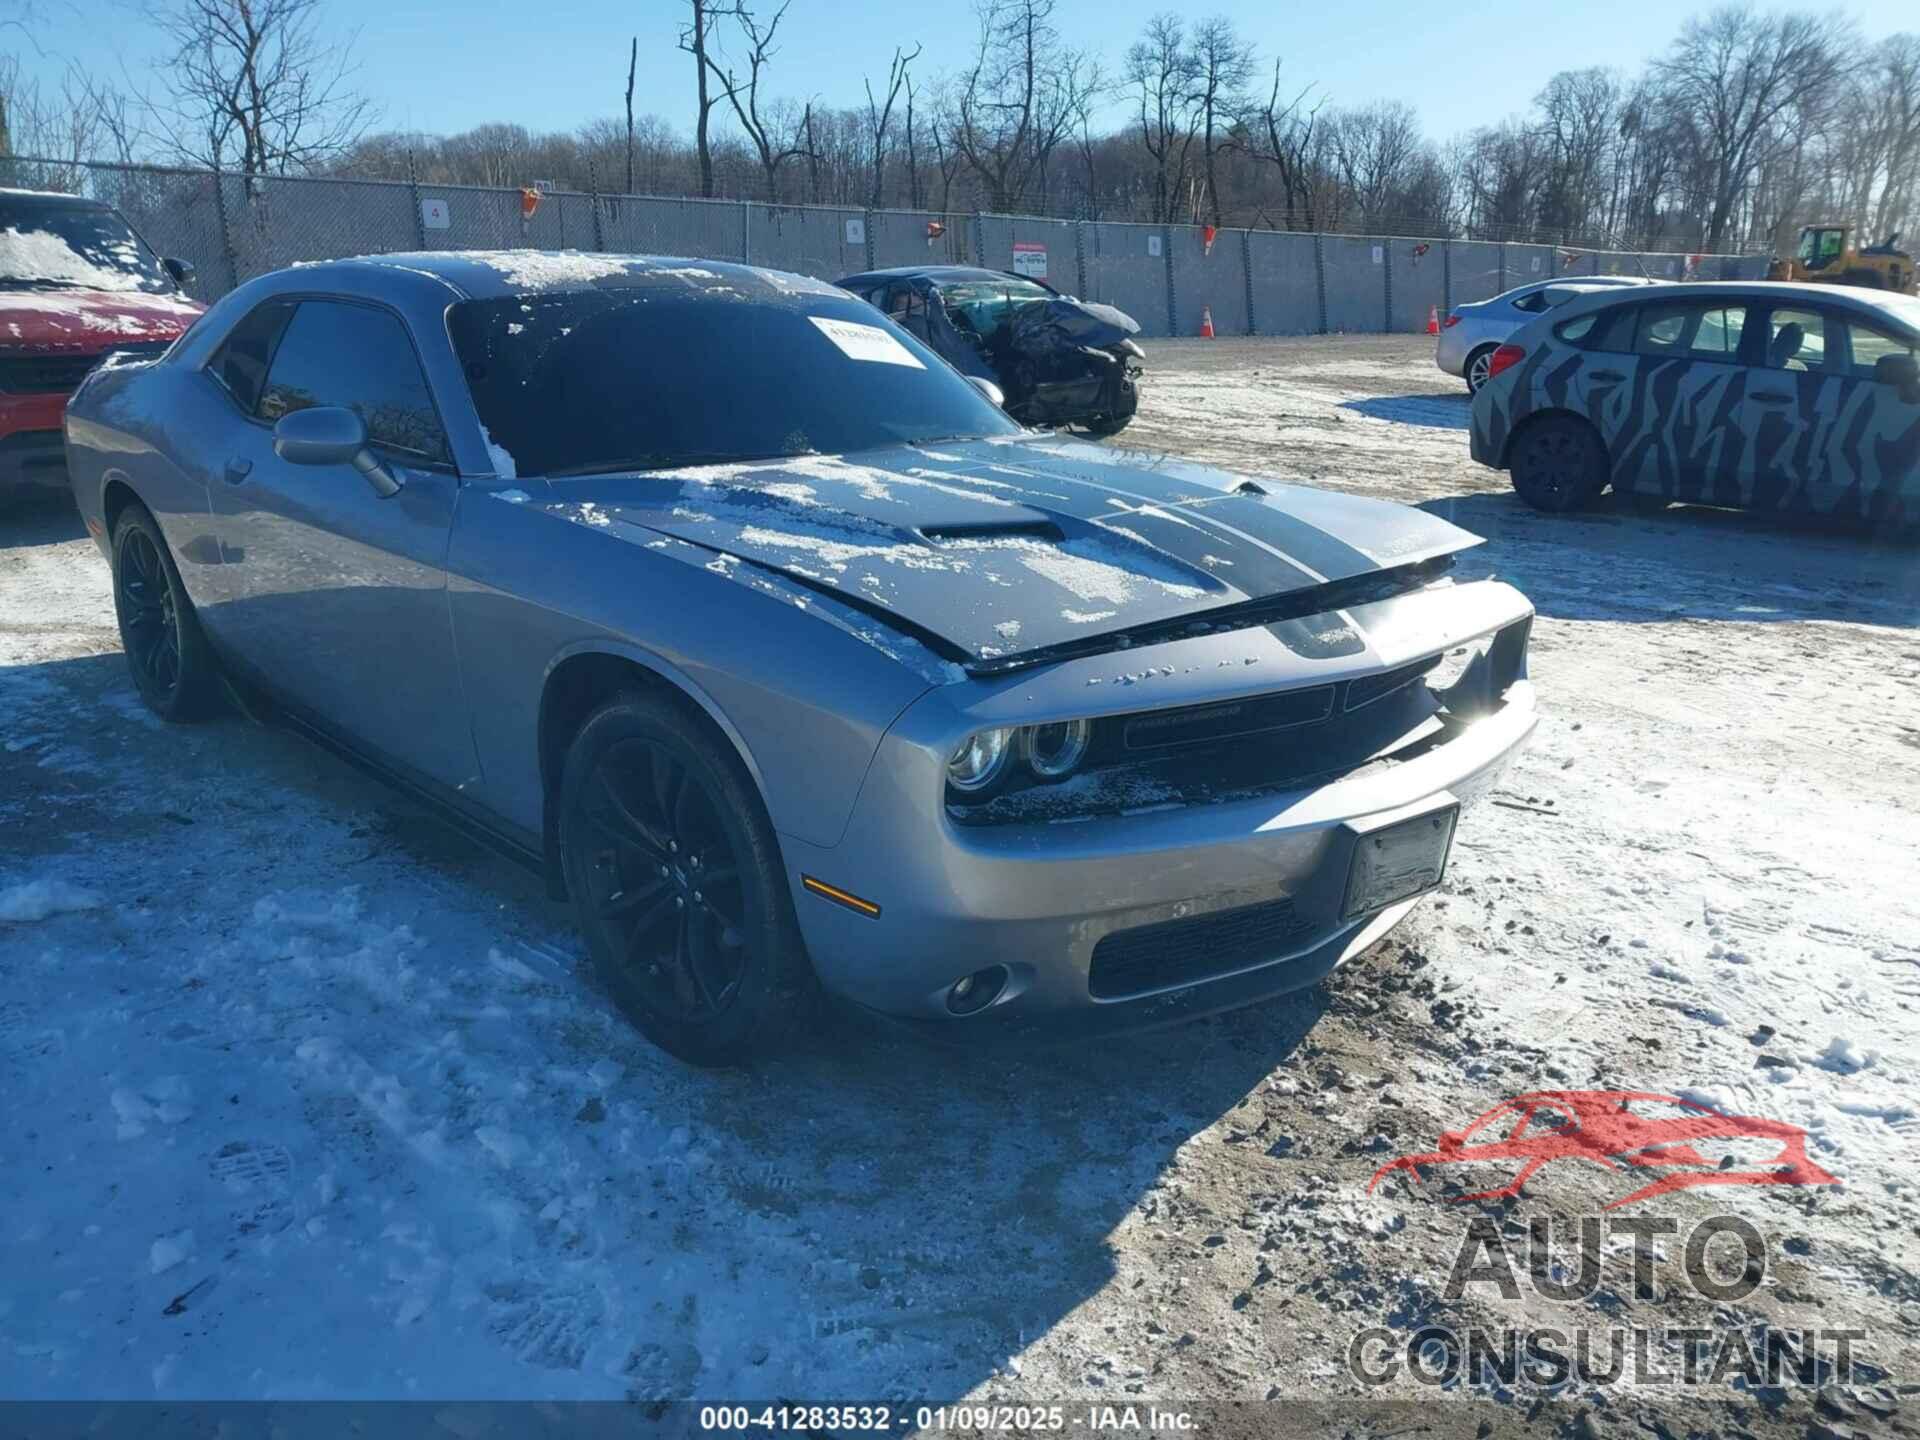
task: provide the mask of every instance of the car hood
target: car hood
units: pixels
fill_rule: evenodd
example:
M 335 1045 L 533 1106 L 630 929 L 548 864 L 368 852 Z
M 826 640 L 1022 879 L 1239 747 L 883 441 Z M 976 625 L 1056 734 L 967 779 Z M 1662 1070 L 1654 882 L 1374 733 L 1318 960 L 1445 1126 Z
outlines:
M 1236 607 L 1293 596 L 1305 614 L 1350 602 L 1351 582 L 1401 571 L 1481 542 L 1477 537 L 1423 511 L 1057 437 L 1022 436 L 827 456 L 553 481 L 554 495 L 598 522 L 666 534 L 839 595 L 860 608 L 886 615 L 957 659 L 998 666 L 1051 651 L 1091 648 L 1145 626 L 1226 623 Z
M 0 349 L 27 349 L 52 352 L 93 353 L 113 348 L 117 344 L 139 344 L 176 339 L 206 308 L 185 298 L 132 291 L 60 289 L 23 291 L 0 290 Z
M 1066 297 L 1059 297 L 1040 304 L 1024 307 L 1015 314 L 1014 325 L 1016 342 L 1026 335 L 1049 329 L 1056 330 L 1075 343 L 1102 348 L 1114 346 L 1139 332 L 1139 325 L 1131 316 L 1113 306 Z

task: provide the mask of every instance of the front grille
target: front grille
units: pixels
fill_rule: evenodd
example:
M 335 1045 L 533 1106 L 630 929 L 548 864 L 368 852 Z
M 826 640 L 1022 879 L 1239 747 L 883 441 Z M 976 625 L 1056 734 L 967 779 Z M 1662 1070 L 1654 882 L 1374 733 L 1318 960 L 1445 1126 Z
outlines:
M 109 345 L 104 351 L 93 354 L 56 354 L 0 356 L 0 393 L 52 393 L 69 394 L 75 390 L 90 371 L 110 352 L 146 358 L 164 353 L 174 343 L 170 340 L 132 341 Z
M 1102 938 L 1094 947 L 1089 976 L 1089 993 L 1099 999 L 1116 999 L 1227 974 L 1281 956 L 1301 946 L 1313 928 L 1298 916 L 1291 897 L 1206 914 L 1117 931 Z
M 1315 724 L 1332 714 L 1335 686 L 1327 685 L 1255 697 L 1240 701 L 1120 716 L 1124 747 L 1129 751 L 1166 748 L 1209 742 L 1240 735 Z
M 97 355 L 35 355 L 0 358 L 0 391 L 12 393 L 70 393 L 77 387 L 101 357 Z

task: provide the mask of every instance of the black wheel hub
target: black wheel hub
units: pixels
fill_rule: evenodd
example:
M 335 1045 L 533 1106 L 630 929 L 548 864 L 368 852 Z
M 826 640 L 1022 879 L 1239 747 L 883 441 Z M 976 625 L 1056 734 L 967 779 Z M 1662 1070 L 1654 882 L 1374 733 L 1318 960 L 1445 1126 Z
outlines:
M 132 530 L 123 544 L 116 578 L 116 593 L 125 647 L 135 667 L 162 695 L 171 695 L 180 682 L 180 626 L 175 595 L 167 577 L 156 545 L 143 530 Z
M 628 739 L 611 745 L 599 760 L 582 801 L 584 825 L 578 851 L 587 888 L 585 902 L 617 960 L 654 1007 L 673 1020 L 696 1023 L 718 1017 L 736 998 L 747 967 L 744 882 L 718 798 L 681 758 L 661 743 Z

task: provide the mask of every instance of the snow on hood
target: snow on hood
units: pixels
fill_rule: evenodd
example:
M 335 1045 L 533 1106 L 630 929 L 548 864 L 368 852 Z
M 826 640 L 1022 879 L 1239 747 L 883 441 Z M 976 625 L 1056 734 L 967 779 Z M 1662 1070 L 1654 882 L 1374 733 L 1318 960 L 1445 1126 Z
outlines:
M 181 335 L 205 309 L 198 303 L 178 297 L 123 290 L 0 291 L 0 349 L 39 349 L 90 353 L 111 348 L 115 343 L 165 341 Z
M 977 660 L 996 660 L 1301 591 L 1464 549 L 1480 540 L 1435 516 L 1400 505 L 1241 477 L 1053 436 L 943 444 L 938 456 L 908 446 L 847 457 L 804 456 L 785 460 L 553 481 L 556 493 L 622 525 L 615 532 L 666 534 L 839 593 L 892 615 Z

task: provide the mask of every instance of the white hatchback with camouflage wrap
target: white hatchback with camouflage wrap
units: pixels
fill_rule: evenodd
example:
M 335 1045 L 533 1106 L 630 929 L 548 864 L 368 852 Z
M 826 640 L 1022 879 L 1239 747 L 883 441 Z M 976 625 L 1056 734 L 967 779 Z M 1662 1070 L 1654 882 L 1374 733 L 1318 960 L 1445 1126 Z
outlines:
M 1920 519 L 1920 299 L 1861 290 L 1761 282 L 1708 282 L 1578 297 L 1521 330 L 1497 351 L 1472 408 L 1471 454 L 1480 463 L 1509 470 L 1516 492 L 1538 509 L 1564 513 L 1593 501 L 1605 488 L 1656 506 L 1678 501 L 1824 517 L 1881 532 L 1914 533 Z

